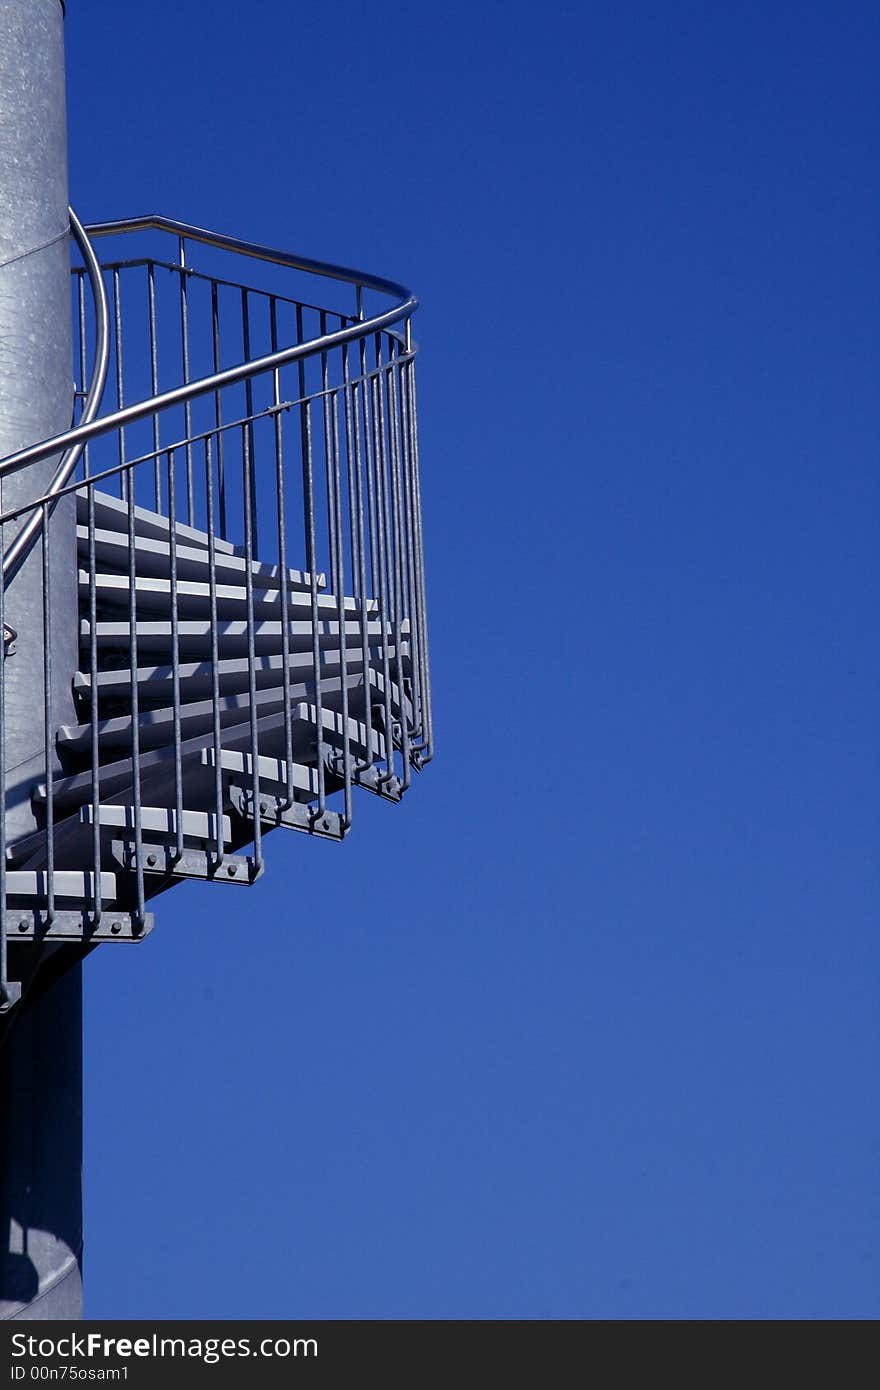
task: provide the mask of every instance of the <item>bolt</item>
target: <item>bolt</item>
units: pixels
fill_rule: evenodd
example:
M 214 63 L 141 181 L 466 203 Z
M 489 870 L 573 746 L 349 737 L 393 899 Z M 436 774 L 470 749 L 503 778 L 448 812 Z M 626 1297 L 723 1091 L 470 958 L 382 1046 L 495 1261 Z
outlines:
M 227 867 L 227 872 L 230 877 L 236 876 L 237 868 L 236 864 L 229 864 Z
M 157 857 L 155 853 L 150 853 L 147 857 L 147 862 L 148 866 L 153 867 L 157 864 Z
M 267 812 L 268 808 L 267 802 L 261 801 L 259 805 L 260 814 L 264 816 Z
M 111 934 L 117 935 L 121 932 L 122 928 L 122 924 L 118 921 L 114 921 L 111 925 Z
M 20 933 L 24 933 L 28 931 L 29 927 L 29 922 L 25 919 L 21 919 L 18 924 L 18 929 Z

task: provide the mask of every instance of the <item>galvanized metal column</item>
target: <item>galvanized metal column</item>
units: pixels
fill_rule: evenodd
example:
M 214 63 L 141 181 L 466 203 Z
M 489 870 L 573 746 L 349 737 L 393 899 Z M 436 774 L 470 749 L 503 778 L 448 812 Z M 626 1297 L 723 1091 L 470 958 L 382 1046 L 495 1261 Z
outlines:
M 68 427 L 73 407 L 72 385 L 65 89 L 62 0 L 0 0 L 0 457 Z M 0 1060 L 3 1154 L 0 1175 L 0 1316 L 45 1319 L 81 1316 L 81 983 L 79 963 L 46 986 L 48 961 L 27 999 L 10 1014 Z M 44 687 L 44 629 L 42 555 L 39 541 L 6 593 L 5 621 L 17 631 L 14 653 L 6 658 L 5 741 L 8 833 L 19 833 L 35 824 L 29 796 L 34 783 L 45 774 L 41 692 Z M 76 661 L 75 515 L 70 500 L 53 521 L 50 563 L 51 599 L 52 723 L 70 716 L 70 680 Z M 4 511 L 41 495 L 56 469 L 54 458 L 6 479 L 1 492 Z

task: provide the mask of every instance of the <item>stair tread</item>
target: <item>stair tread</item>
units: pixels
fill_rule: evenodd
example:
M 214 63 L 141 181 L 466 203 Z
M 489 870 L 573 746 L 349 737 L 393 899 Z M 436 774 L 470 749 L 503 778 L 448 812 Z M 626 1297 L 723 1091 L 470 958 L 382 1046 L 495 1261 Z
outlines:
M 137 576 L 147 578 L 165 578 L 171 574 L 171 556 L 168 539 L 135 536 L 135 562 Z M 124 569 L 126 580 L 129 562 L 128 534 L 104 529 L 95 529 L 95 558 L 98 569 Z M 208 582 L 209 564 L 209 550 L 180 541 L 177 546 L 176 571 L 180 579 Z M 215 548 L 215 574 L 232 582 L 238 579 L 243 583 L 247 570 L 246 556 L 217 553 Z M 250 567 L 254 582 L 258 586 L 280 588 L 282 572 L 279 566 L 253 558 Z M 301 590 L 310 591 L 311 579 L 309 575 L 297 569 L 287 569 L 288 585 Z M 88 527 L 80 524 L 77 528 L 79 563 L 88 564 Z M 316 579 L 317 588 L 326 588 L 326 575 L 320 573 Z

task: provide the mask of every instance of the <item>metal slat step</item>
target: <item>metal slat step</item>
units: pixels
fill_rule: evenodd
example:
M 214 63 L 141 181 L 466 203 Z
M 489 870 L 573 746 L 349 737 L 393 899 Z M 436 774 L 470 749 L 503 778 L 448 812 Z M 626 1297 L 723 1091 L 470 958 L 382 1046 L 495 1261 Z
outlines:
M 171 585 L 168 579 L 137 578 L 135 585 L 136 602 L 139 613 L 166 616 L 171 610 Z M 208 584 L 181 579 L 177 587 L 179 618 L 209 617 L 210 589 Z M 98 572 L 95 577 L 96 598 L 101 607 L 128 606 L 130 598 L 130 587 L 127 575 Z M 247 597 L 245 585 L 217 584 L 216 591 L 218 620 L 246 618 Z M 280 590 L 257 591 L 252 595 L 255 619 L 279 619 L 282 609 Z M 288 596 L 289 613 L 306 620 L 310 613 L 311 599 L 308 593 L 293 591 Z M 333 595 L 318 595 L 319 616 L 332 619 L 339 617 L 339 603 Z M 83 604 L 89 600 L 89 571 L 80 568 L 78 572 L 79 593 Z M 353 598 L 345 597 L 342 610 L 346 617 L 356 617 L 361 609 Z M 370 599 L 367 603 L 368 616 L 377 617 L 379 613 L 378 601 Z
M 143 838 L 176 839 L 177 813 L 175 808 L 141 806 L 141 832 Z M 184 810 L 181 821 L 184 839 L 194 839 L 215 845 L 217 841 L 217 816 L 208 812 Z M 133 805 L 121 805 L 103 804 L 98 807 L 98 821 L 101 826 L 130 831 L 133 836 L 135 832 Z M 79 821 L 87 825 L 94 825 L 94 807 L 88 803 L 80 808 Z M 221 819 L 221 836 L 223 845 L 230 843 L 232 836 L 230 818 L 224 815 Z
M 138 925 L 131 915 L 108 908 L 102 912 L 100 923 L 95 925 L 91 913 L 79 911 L 60 911 L 55 913 L 50 923 L 46 911 L 18 909 L 5 912 L 8 941 L 70 941 L 92 944 L 115 941 L 136 944 L 145 938 L 154 928 L 153 913 L 145 913 L 143 925 Z
M 170 619 L 138 621 L 134 626 L 139 655 L 161 655 L 170 657 L 172 638 Z M 180 650 L 189 658 L 210 658 L 212 647 L 211 625 L 207 620 L 181 620 L 178 625 Z M 247 655 L 247 623 L 243 621 L 218 622 L 217 638 L 221 656 Z M 128 621 L 98 621 L 94 627 L 99 654 L 106 648 L 129 648 L 131 632 Z M 255 652 L 258 656 L 281 653 L 283 623 L 270 621 L 255 624 L 254 635 Z M 292 651 L 311 649 L 312 621 L 295 621 L 288 622 L 288 635 Z M 319 643 L 322 648 L 339 642 L 339 621 L 319 621 L 317 631 Z M 372 621 L 367 624 L 367 641 L 370 646 L 394 636 L 393 624 Z M 347 648 L 355 648 L 362 644 L 363 636 L 360 621 L 346 621 L 344 627 Z M 90 625 L 86 618 L 80 624 L 80 646 L 89 647 Z M 400 626 L 403 638 L 409 635 L 409 621 L 403 621 Z
M 173 738 L 174 711 L 169 707 L 143 712 L 138 721 L 141 747 L 147 751 Z M 180 729 L 185 739 L 201 736 L 207 739 L 213 726 L 213 700 L 183 705 L 180 714 Z M 131 745 L 131 715 L 125 715 L 101 721 L 98 726 L 98 738 L 102 752 Z M 219 709 L 221 727 L 241 723 L 249 718 L 250 698 L 246 691 L 241 694 L 220 697 Z M 85 723 L 75 726 L 61 726 L 57 736 L 58 747 L 85 753 L 91 745 L 91 725 Z M 269 689 L 256 692 L 256 711 L 258 718 L 283 709 L 284 690 Z M 306 701 L 314 697 L 314 681 L 293 683 L 290 688 L 290 701 Z M 322 682 L 322 694 L 326 702 L 338 695 L 342 682 L 339 678 L 331 677 Z M 368 683 L 377 693 L 377 703 L 384 699 L 384 679 L 370 667 L 366 674 Z M 392 711 L 397 719 L 401 717 L 401 700 L 398 688 L 391 684 Z M 346 682 L 350 691 L 362 689 L 365 684 L 363 674 L 351 673 Z M 403 713 L 412 726 L 412 709 L 409 701 L 403 698 Z
M 96 487 L 94 491 L 95 524 L 103 529 L 121 532 L 127 537 L 129 522 L 129 503 Z M 135 535 L 158 540 L 168 546 L 170 542 L 170 526 L 168 517 L 136 505 L 134 511 Z M 178 521 L 174 526 L 179 542 L 208 549 L 208 537 L 206 532 Z M 88 489 L 84 488 L 77 492 L 77 523 L 88 526 Z M 244 555 L 244 549 L 220 538 L 215 538 L 215 552 L 227 555 Z
M 91 900 L 95 897 L 96 875 L 91 871 L 59 870 L 54 871 L 53 882 L 55 896 L 60 899 Z M 6 889 L 8 897 L 46 898 L 48 891 L 48 874 L 45 869 L 37 870 L 6 870 Z M 117 893 L 117 883 L 115 874 L 102 872 L 100 876 L 100 894 L 102 901 L 114 901 Z
M 159 747 L 142 753 L 140 761 L 142 795 L 149 795 L 151 804 L 172 806 L 174 797 L 173 776 L 173 747 L 166 738 Z M 99 796 L 129 801 L 132 794 L 132 771 L 130 758 L 125 751 L 119 760 L 102 764 L 98 771 Z M 56 812 L 78 806 L 93 799 L 93 781 L 91 771 L 84 771 L 53 780 L 53 793 Z M 284 745 L 284 713 L 275 712 L 257 721 L 258 736 L 264 745 L 273 742 Z M 230 749 L 249 746 L 251 738 L 251 720 L 246 719 L 223 730 L 223 744 Z M 315 769 L 293 763 L 294 786 L 305 799 L 318 794 Z M 182 742 L 181 754 L 183 761 L 198 764 L 210 738 L 201 734 Z M 187 796 L 191 805 L 195 802 L 203 807 L 212 806 L 213 793 L 209 785 L 203 789 L 187 786 Z M 40 783 L 33 789 L 32 800 L 37 808 L 46 801 L 46 783 Z M 295 720 L 292 725 L 295 741 L 301 742 Z M 305 733 L 310 739 L 312 731 L 305 729 Z
M 167 541 L 142 536 L 135 539 L 135 559 L 137 576 L 147 578 L 169 578 L 171 571 L 171 556 Z M 123 572 L 127 578 L 129 563 L 128 536 L 118 532 L 100 529 L 95 532 L 95 556 L 99 571 Z M 205 549 L 178 542 L 176 571 L 179 579 L 208 583 L 209 552 Z M 228 583 L 244 583 L 247 568 L 247 558 L 215 552 L 214 570 L 218 580 Z M 281 572 L 278 566 L 252 559 L 250 568 L 255 587 L 280 589 Z M 310 575 L 291 568 L 288 572 L 288 588 L 309 592 L 311 585 Z M 78 526 L 77 531 L 79 561 L 84 565 L 88 565 L 88 527 Z M 326 575 L 318 574 L 317 588 L 326 588 Z
M 182 856 L 177 856 L 172 848 L 159 845 L 145 846 L 141 855 L 144 875 L 176 879 L 197 879 L 249 887 L 263 875 L 263 865 L 258 866 L 252 857 L 227 854 L 221 857 L 194 850 L 185 850 Z M 122 868 L 129 872 L 134 872 L 136 865 L 135 847 L 131 840 L 112 840 L 111 853 Z
M 138 695 L 141 705 L 169 706 L 173 699 L 173 667 L 164 665 L 139 668 L 137 674 Z M 193 663 L 182 660 L 178 674 L 181 703 L 188 704 L 211 698 L 213 679 L 210 662 Z M 241 658 L 219 660 L 216 668 L 221 691 L 226 695 L 248 691 L 250 677 L 248 660 Z M 131 672 L 123 669 L 101 672 L 97 677 L 99 699 L 129 699 L 131 694 Z M 281 655 L 258 657 L 255 668 L 256 689 L 276 689 L 283 686 L 284 663 Z M 291 653 L 287 668 L 292 677 L 308 677 L 314 668 L 311 651 Z M 326 648 L 320 665 L 322 676 L 341 676 L 342 659 L 339 649 Z M 345 663 L 348 674 L 356 674 L 364 670 L 363 651 L 358 646 L 346 650 Z M 74 678 L 73 687 L 76 694 L 88 700 L 91 693 L 91 677 L 79 671 Z M 381 665 L 385 657 L 373 649 L 367 656 L 371 666 Z M 409 673 L 408 644 L 402 643 L 399 659 L 405 663 L 405 674 Z M 388 663 L 397 663 L 398 657 L 393 645 L 388 652 Z

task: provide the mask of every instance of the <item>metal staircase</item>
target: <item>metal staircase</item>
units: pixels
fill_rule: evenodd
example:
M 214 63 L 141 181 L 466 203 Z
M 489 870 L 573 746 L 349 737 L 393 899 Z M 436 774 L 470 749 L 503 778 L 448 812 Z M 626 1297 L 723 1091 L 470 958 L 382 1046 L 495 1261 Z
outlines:
M 28 567 L 42 567 L 42 611 L 33 617 L 45 655 L 42 690 L 34 692 L 34 754 L 10 767 L 0 734 L 0 1010 L 19 997 L 7 949 L 14 943 L 138 941 L 152 928 L 149 900 L 187 878 L 248 887 L 265 871 L 264 836 L 279 827 L 340 841 L 351 827 L 355 787 L 397 803 L 432 755 L 412 316 L 417 301 L 400 285 L 358 272 L 303 259 L 155 216 L 82 228 L 71 212 L 77 417 L 69 430 L 0 461 L 0 478 L 55 459 L 51 483 L 35 500 L 0 513 L 0 620 L 4 635 L 0 730 L 9 668 L 33 633 L 6 618 L 17 576 Z M 57 657 L 59 621 L 65 630 L 70 661 Z M 92 242 L 99 237 L 112 251 L 99 263 Z

